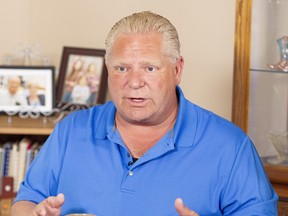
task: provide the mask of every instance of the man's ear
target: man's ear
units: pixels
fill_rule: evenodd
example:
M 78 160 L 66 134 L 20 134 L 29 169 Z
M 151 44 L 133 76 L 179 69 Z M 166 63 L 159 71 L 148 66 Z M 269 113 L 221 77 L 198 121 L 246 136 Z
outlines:
M 182 56 L 178 59 L 177 60 L 175 68 L 175 84 L 178 85 L 179 85 L 181 81 L 182 73 L 184 65 L 184 59 Z

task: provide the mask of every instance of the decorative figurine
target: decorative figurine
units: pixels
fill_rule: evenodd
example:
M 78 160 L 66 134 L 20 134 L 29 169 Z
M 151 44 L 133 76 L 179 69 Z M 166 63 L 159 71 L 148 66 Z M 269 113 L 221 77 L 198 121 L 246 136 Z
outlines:
M 288 72 L 288 36 L 283 36 L 283 37 L 277 40 L 278 48 L 279 46 L 280 57 L 280 61 L 276 64 L 270 64 L 268 65 L 271 69 L 276 70 L 280 70 L 286 72 Z

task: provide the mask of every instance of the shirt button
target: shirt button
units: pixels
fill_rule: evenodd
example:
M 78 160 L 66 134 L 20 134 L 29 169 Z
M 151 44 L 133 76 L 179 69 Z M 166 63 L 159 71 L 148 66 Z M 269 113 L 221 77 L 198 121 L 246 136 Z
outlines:
M 133 174 L 133 171 L 129 171 L 128 175 L 129 173 L 129 176 L 133 176 L 134 172 Z
M 128 166 L 130 166 L 134 163 L 131 161 L 130 161 L 128 162 Z
M 127 157 L 130 157 L 130 153 L 127 153 Z

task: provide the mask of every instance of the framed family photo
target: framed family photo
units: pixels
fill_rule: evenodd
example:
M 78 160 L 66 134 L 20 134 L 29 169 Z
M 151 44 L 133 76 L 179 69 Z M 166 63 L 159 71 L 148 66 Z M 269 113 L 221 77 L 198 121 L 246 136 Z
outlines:
M 69 103 L 74 104 L 83 104 L 88 105 L 101 104 L 105 102 L 106 93 L 107 85 L 107 71 L 104 58 L 105 50 L 99 49 L 80 48 L 74 47 L 64 47 L 63 50 L 59 73 L 57 84 L 57 102 L 61 104 L 65 104 Z
M 6 112 L 13 111 L 25 112 L 29 111 L 36 112 L 49 112 L 53 111 L 55 99 L 54 94 L 54 79 L 55 67 L 35 67 L 13 66 L 0 66 L 0 112 Z

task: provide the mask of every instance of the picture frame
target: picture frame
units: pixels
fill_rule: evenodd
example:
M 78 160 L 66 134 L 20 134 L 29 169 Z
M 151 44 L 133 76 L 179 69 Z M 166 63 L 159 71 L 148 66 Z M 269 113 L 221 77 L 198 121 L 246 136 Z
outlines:
M 106 98 L 107 84 L 107 69 L 105 65 L 105 49 L 78 48 L 80 47 L 63 47 L 63 51 L 60 66 L 56 90 L 57 94 L 56 99 L 58 104 L 78 104 L 89 105 L 101 104 L 105 103 Z
M 52 112 L 55 105 L 54 82 L 55 70 L 55 66 L 0 66 L 0 113 L 19 112 Z

